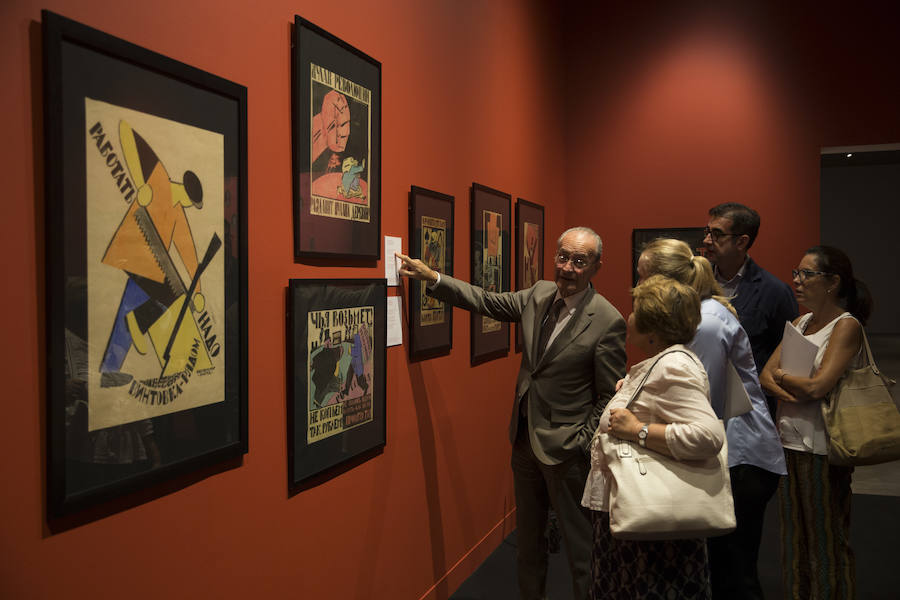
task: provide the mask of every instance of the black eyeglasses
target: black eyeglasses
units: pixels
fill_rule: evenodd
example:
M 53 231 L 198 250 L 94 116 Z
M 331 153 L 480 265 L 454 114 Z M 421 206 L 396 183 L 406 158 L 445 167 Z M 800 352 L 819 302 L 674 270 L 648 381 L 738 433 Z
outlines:
M 791 271 L 793 279 L 798 279 L 802 282 L 807 280 L 808 278 L 813 277 L 819 275 L 826 275 L 831 274 L 827 272 L 805 269 L 794 269 Z
M 578 269 L 582 269 L 589 265 L 591 261 L 588 257 L 581 255 L 569 255 L 567 252 L 559 251 L 555 257 L 557 266 L 564 266 L 571 261 L 574 267 Z
M 703 229 L 704 234 L 704 238 L 708 236 L 715 242 L 719 242 L 722 238 L 730 236 L 739 236 L 744 234 L 738 233 L 729 233 L 716 229 L 710 229 L 708 226 Z

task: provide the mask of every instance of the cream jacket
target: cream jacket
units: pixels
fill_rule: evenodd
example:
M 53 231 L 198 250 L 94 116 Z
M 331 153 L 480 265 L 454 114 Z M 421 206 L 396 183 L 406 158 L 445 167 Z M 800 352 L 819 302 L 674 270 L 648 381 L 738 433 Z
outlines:
M 609 409 L 624 407 L 651 367 L 649 376 L 629 408 L 639 420 L 645 423 L 667 423 L 665 434 L 668 448 L 674 458 L 681 460 L 705 459 L 718 453 L 725 440 L 725 428 L 712 410 L 709 399 L 709 386 L 707 376 L 697 357 L 681 344 L 670 347 L 655 365 L 656 355 L 633 366 L 620 389 L 611 400 L 601 415 L 599 425 L 591 444 L 591 469 L 587 479 L 582 505 L 596 511 L 609 511 L 609 472 L 604 454 L 599 446 L 600 434 L 609 432 Z

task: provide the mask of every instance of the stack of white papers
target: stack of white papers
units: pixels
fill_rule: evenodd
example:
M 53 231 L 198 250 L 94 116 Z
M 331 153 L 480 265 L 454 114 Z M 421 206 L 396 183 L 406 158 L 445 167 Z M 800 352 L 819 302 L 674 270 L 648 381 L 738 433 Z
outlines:
M 820 347 L 808 339 L 790 322 L 786 322 L 782 342 L 780 366 L 785 373 L 792 375 L 810 378 L 813 374 L 815 358 Z

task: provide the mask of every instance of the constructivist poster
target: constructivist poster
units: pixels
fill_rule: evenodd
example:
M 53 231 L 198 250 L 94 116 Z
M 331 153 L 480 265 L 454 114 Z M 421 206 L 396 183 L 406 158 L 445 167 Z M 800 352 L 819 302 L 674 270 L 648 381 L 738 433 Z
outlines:
M 434 270 L 440 272 L 446 272 L 445 267 L 447 232 L 447 220 L 435 217 L 422 216 L 421 222 L 422 240 L 421 256 L 424 263 Z M 420 325 L 425 326 L 441 324 L 445 321 L 445 304 L 427 294 L 426 286 L 419 286 L 420 290 L 419 298 L 420 304 Z
M 510 249 L 511 232 L 510 221 L 510 195 L 474 182 L 471 189 L 471 226 L 472 256 L 471 283 L 491 293 L 501 293 L 510 291 L 510 265 L 512 253 Z M 499 322 L 477 313 L 472 313 L 470 320 L 471 346 L 471 363 L 476 364 L 505 355 L 509 349 L 509 322 Z
M 288 406 L 289 437 L 288 466 L 290 483 L 294 485 L 327 469 L 384 444 L 386 439 L 385 414 L 386 299 L 387 287 L 385 279 L 303 280 L 290 280 L 288 304 L 290 399 Z
M 373 385 L 374 377 L 373 348 L 374 306 L 365 306 L 312 311 L 308 313 L 307 335 L 308 351 L 308 386 L 307 443 L 311 444 L 373 421 Z
M 88 335 L 88 431 L 92 431 L 224 401 L 225 397 L 225 361 L 224 310 L 225 269 L 222 245 L 224 216 L 224 142 L 221 134 L 86 97 L 85 108 Z
M 292 44 L 292 98 L 294 198 L 294 257 L 332 257 L 380 259 L 382 245 L 380 228 L 381 152 L 381 66 L 379 62 L 353 46 L 299 16 L 295 16 Z
M 370 219 L 369 173 L 371 166 L 371 131 L 372 91 L 359 84 L 312 62 L 310 66 L 310 138 L 310 210 L 312 215 L 368 223 Z
M 542 277 L 543 265 L 544 210 L 542 206 L 519 198 L 516 204 L 515 216 L 516 228 L 515 238 L 516 268 L 516 289 L 521 290 L 530 288 Z M 517 323 L 515 329 L 515 345 L 516 351 L 521 351 L 523 346 L 522 331 L 521 323 Z
M 483 289 L 492 292 L 500 292 L 502 285 L 502 214 L 484 209 L 482 213 L 483 229 L 483 251 L 482 260 L 483 270 L 482 275 Z M 487 317 L 482 317 L 482 333 L 497 331 L 501 328 L 501 322 Z

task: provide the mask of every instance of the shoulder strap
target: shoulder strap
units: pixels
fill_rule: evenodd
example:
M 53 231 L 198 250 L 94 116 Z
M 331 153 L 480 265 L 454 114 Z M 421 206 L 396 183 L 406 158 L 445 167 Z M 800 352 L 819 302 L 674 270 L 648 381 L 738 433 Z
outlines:
M 864 327 L 860 324 L 861 331 L 863 340 L 863 345 L 865 352 L 864 358 L 867 364 L 872 366 L 873 371 L 877 374 L 879 374 L 879 370 L 875 362 L 873 354 L 870 347 Z
M 643 387 L 649 376 L 652 370 L 656 365 L 665 355 L 677 352 L 680 352 L 685 354 L 691 358 L 696 362 L 686 350 L 677 348 L 675 349 L 668 349 L 659 354 L 650 366 L 639 384 L 632 393 L 632 394 L 625 406 L 627 409 L 635 399 Z

